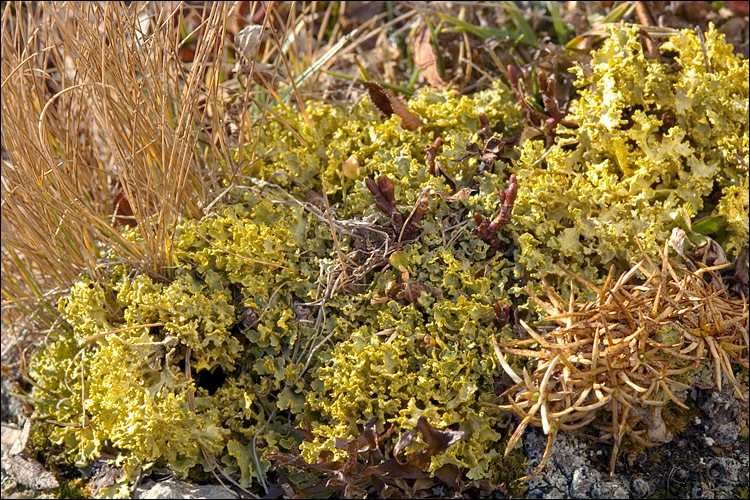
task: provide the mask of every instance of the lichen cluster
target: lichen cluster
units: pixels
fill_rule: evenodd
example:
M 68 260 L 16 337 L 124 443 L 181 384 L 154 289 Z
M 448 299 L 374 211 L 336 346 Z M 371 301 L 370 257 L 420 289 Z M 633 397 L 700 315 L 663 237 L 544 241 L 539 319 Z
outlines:
M 691 214 L 720 214 L 727 219 L 725 246 L 730 256 L 747 243 L 747 171 L 737 161 L 748 157 L 748 64 L 734 55 L 716 31 L 706 33 L 707 67 L 696 34 L 686 31 L 662 45 L 663 62 L 646 59 L 633 28 L 618 29 L 594 55 L 590 71 L 579 71 L 580 96 L 570 117 L 578 128 L 558 127 L 556 142 L 547 150 L 543 140 L 528 140 L 477 174 L 478 157 L 465 154 L 471 143 L 481 143 L 482 114 L 495 134 L 511 137 L 523 129 L 523 114 L 504 83 L 470 97 L 424 89 L 409 102 L 409 109 L 425 126 L 406 131 L 395 114 L 384 120 L 367 100 L 348 110 L 317 102 L 306 105 L 311 129 L 300 115 L 283 111 L 263 129 L 255 148 L 259 157 L 240 147 L 237 160 L 252 159 L 243 173 L 248 186 L 233 193 L 233 202 L 215 208 L 201 220 L 182 223 L 174 244 L 176 264 L 168 280 L 136 273 L 123 263 L 113 263 L 103 283 L 82 278 L 59 305 L 67 324 L 35 355 L 31 370 L 40 418 L 59 422 L 50 436 L 84 462 L 114 450 L 131 475 L 161 459 L 183 474 L 215 455 L 227 474 L 237 473 L 244 488 L 265 482 L 269 451 L 299 452 L 306 461 L 347 459 L 337 440 L 358 437 L 373 418 L 380 433 L 388 425 L 398 426 L 387 450 L 424 415 L 434 428 L 460 431 L 464 437 L 430 459 L 428 473 L 455 464 L 471 479 L 506 479 L 502 455 L 512 427 L 510 418 L 483 404 L 498 400 L 495 386 L 500 373 L 490 336 L 511 340 L 511 326 L 499 326 L 496 307 L 509 306 L 533 322 L 539 311 L 523 290 L 525 284 L 540 292 L 539 271 L 559 287 L 559 262 L 593 283 L 602 283 L 610 264 L 637 257 L 637 238 L 652 253 L 677 225 L 676 212 L 686 204 Z M 393 182 L 398 212 L 408 215 L 421 195 L 432 195 L 415 237 L 400 240 L 375 202 L 364 178 L 386 176 Z M 474 213 L 493 214 L 511 173 L 517 175 L 519 188 L 511 223 L 500 230 L 496 247 L 473 235 Z M 396 300 L 387 289 L 407 281 L 420 286 L 417 300 Z M 442 145 L 435 159 L 447 175 L 431 175 L 424 149 L 440 136 Z M 360 177 L 342 174 L 342 164 L 355 155 Z M 704 201 L 717 185 L 723 195 L 716 207 Z M 304 441 L 295 427 L 314 437 Z
M 554 263 L 563 263 L 584 278 L 601 282 L 602 266 L 614 259 L 632 263 L 642 258 L 635 238 L 639 238 L 652 255 L 668 239 L 679 210 L 685 206 L 692 217 L 700 213 L 723 216 L 730 230 L 723 245 L 729 257 L 736 256 L 747 243 L 748 211 L 747 189 L 748 125 L 748 61 L 733 54 L 732 49 L 714 29 L 705 34 L 706 62 L 703 56 L 700 39 L 694 32 L 684 31 L 660 45 L 661 60 L 647 59 L 638 40 L 636 27 L 617 30 L 593 56 L 590 68 L 574 68 L 581 94 L 568 118 L 578 123 L 577 129 L 558 128 L 559 138 L 548 150 L 541 141 L 526 141 L 514 171 L 521 186 L 514 216 L 519 232 L 517 237 L 522 249 L 517 263 L 533 274 L 536 270 L 563 276 Z M 709 197 L 718 186 L 722 193 L 718 206 Z

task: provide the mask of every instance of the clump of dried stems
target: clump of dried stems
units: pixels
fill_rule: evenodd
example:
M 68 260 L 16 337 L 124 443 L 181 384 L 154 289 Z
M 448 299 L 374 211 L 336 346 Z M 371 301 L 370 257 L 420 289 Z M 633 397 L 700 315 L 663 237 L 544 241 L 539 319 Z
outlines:
M 602 287 L 598 287 L 569 271 L 564 271 L 597 294 L 593 302 L 575 302 L 573 291 L 567 303 L 543 280 L 549 304 L 530 294 L 549 316 L 545 320 L 557 323 L 557 328 L 546 334 L 538 333 L 522 320 L 522 325 L 531 338 L 495 344 L 495 352 L 505 371 L 516 383 L 502 395 L 508 397 L 508 404 L 496 407 L 512 411 L 522 419 L 506 447 L 506 454 L 512 449 L 529 423 L 542 428 L 548 439 L 544 454 L 538 466 L 525 480 L 537 474 L 545 467 L 558 431 L 575 431 L 591 423 L 603 432 L 602 438 L 613 443 L 609 473 L 614 474 L 616 458 L 624 437 L 646 447 L 669 439 L 660 411 L 670 402 L 687 409 L 679 393 L 690 387 L 689 381 L 705 363 L 713 363 L 715 387 L 720 391 L 724 380 L 730 384 L 741 401 L 748 402 L 748 391 L 733 374 L 732 362 L 748 368 L 748 304 L 746 298 L 731 299 L 716 272 L 728 264 L 700 268 L 692 272 L 670 260 L 665 246 L 660 269 L 647 256 L 615 281 L 613 266 Z M 525 367 L 521 376 L 514 372 L 505 357 L 508 353 L 538 362 L 531 374 Z M 642 284 L 630 283 L 639 269 L 647 278 Z M 596 417 L 609 412 L 606 423 Z M 538 344 L 539 350 L 528 349 L 531 344 Z
M 96 4 L 12 2 L 3 7 L 2 19 L 2 213 L 3 323 L 20 335 L 20 320 L 33 329 L 49 328 L 56 317 L 54 293 L 61 293 L 84 269 L 95 278 L 101 276 L 100 257 L 111 248 L 116 258 L 130 261 L 141 271 L 164 277 L 172 263 L 172 240 L 176 223 L 181 216 L 199 217 L 212 196 L 226 162 L 213 161 L 214 168 L 206 169 L 207 160 L 228 157 L 225 143 L 210 141 L 211 133 L 219 128 L 220 117 L 206 108 L 218 109 L 219 75 L 211 63 L 224 44 L 227 7 L 213 6 L 193 35 L 199 39 L 193 59 L 187 63 L 180 58 L 182 8 L 155 4 Z M 141 246 L 124 237 L 127 226 L 139 225 L 144 241 Z

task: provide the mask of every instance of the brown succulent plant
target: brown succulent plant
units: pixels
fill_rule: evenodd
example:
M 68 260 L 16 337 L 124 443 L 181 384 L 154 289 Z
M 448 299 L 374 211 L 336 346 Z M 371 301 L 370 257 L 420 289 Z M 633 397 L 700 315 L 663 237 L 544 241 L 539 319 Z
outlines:
M 465 152 L 454 159 L 455 162 L 460 162 L 472 157 L 477 158 L 477 174 L 481 174 L 486 171 L 493 172 L 496 161 L 510 149 L 510 147 L 516 144 L 520 138 L 520 134 L 505 137 L 492 131 L 489 120 L 485 114 L 481 113 L 479 119 L 481 126 L 477 132 L 478 142 L 470 142 L 465 145 Z M 478 185 L 475 181 L 471 187 L 476 190 Z
M 398 261 L 403 258 L 404 252 L 398 251 L 391 254 L 390 261 L 401 273 L 401 282 L 391 279 L 386 283 L 383 297 L 378 297 L 371 299 L 371 305 L 377 305 L 386 303 L 392 300 L 396 301 L 404 305 L 411 304 L 416 305 L 420 296 L 424 293 L 430 294 L 437 299 L 443 300 L 442 290 L 438 288 L 434 288 L 419 282 L 410 279 L 410 275 L 407 269 L 404 265 L 398 265 Z
M 540 111 L 530 104 L 523 90 L 516 69 L 510 64 L 507 68 L 509 80 L 529 124 L 544 135 L 546 141 L 549 147 L 557 132 L 557 125 L 561 124 L 569 128 L 578 127 L 577 123 L 565 119 L 565 114 L 555 95 L 555 89 L 556 85 L 554 77 L 549 77 L 542 71 L 537 72 L 537 85 L 545 112 Z
M 387 216 L 391 218 L 392 225 L 396 232 L 398 237 L 397 241 L 399 242 L 412 239 L 420 228 L 422 219 L 429 208 L 430 191 L 426 190 L 421 193 L 409 215 L 405 218 L 398 210 L 394 192 L 394 184 L 386 175 L 382 175 L 378 178 L 377 182 L 370 178 L 365 178 L 365 183 L 375 199 L 376 207 Z
M 562 269 L 597 294 L 593 302 L 577 303 L 572 295 L 567 303 L 542 280 L 550 303 L 530 295 L 559 327 L 543 335 L 521 321 L 530 339 L 495 344 L 495 352 L 502 368 L 516 383 L 501 395 L 508 398 L 508 405 L 489 405 L 513 412 L 522 419 L 507 445 L 506 454 L 512 449 L 529 423 L 542 429 L 549 439 L 541 462 L 526 479 L 539 473 L 545 467 L 558 431 L 578 430 L 592 423 L 603 433 L 600 437 L 613 444 L 610 462 L 610 474 L 614 473 L 617 456 L 624 436 L 646 447 L 668 441 L 670 434 L 661 417 L 661 411 L 670 402 L 687 409 L 679 392 L 689 387 L 689 377 L 710 360 L 713 364 L 715 386 L 720 390 L 724 379 L 730 383 L 738 399 L 748 402 L 748 389 L 739 382 L 732 369 L 732 362 L 748 368 L 748 304 L 746 299 L 731 299 L 715 271 L 728 265 L 705 267 L 692 271 L 671 261 L 665 246 L 660 269 L 646 258 L 615 280 L 612 268 L 603 286 L 598 287 L 567 270 Z M 525 367 L 521 377 L 508 364 L 506 353 L 537 361 L 536 368 L 530 373 Z M 647 281 L 638 285 L 629 283 L 640 269 Z M 596 417 L 609 412 L 607 424 Z M 642 267 L 645 261 L 651 266 L 650 271 Z M 539 350 L 527 348 L 538 342 Z
M 473 234 L 494 247 L 497 245 L 497 233 L 502 226 L 510 222 L 513 208 L 518 190 L 518 182 L 515 174 L 511 174 L 506 191 L 501 189 L 498 193 L 500 207 L 492 218 L 488 218 L 477 212 L 473 215 L 477 227 L 471 231 Z
M 431 425 L 425 416 L 419 416 L 415 428 L 402 433 L 392 450 L 392 458 L 386 458 L 385 444 L 396 429 L 394 424 L 387 424 L 382 432 L 378 432 L 377 419 L 372 419 L 366 424 L 361 435 L 350 439 L 334 438 L 334 447 L 347 452 L 347 459 L 343 461 L 332 461 L 330 455 L 320 457 L 316 463 L 310 464 L 297 454 L 275 450 L 269 453 L 268 458 L 277 467 L 292 467 L 298 470 L 315 474 L 321 477 L 319 483 L 304 488 L 295 484 L 282 476 L 283 482 L 279 492 L 293 498 L 308 498 L 314 495 L 330 494 L 332 490 L 346 498 L 365 497 L 369 484 L 373 485 L 381 498 L 411 498 L 424 496 L 417 483 L 411 487 L 402 480 L 428 479 L 429 474 L 424 471 L 433 456 L 442 452 L 465 437 L 465 432 L 449 429 L 439 430 Z M 317 437 L 309 429 L 293 428 L 305 440 L 312 441 Z M 413 450 L 418 433 L 426 447 L 423 451 Z

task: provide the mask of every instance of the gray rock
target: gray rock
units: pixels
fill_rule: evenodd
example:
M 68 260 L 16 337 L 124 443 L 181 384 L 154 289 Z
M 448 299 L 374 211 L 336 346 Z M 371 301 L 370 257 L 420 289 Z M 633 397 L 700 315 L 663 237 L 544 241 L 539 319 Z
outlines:
M 713 389 L 710 393 L 710 397 L 700 402 L 699 406 L 705 413 L 709 417 L 704 420 L 708 433 L 715 443 L 725 448 L 730 447 L 736 442 L 742 425 L 743 419 L 747 419 L 747 406 L 743 404 L 735 398 L 729 385 L 725 383 L 724 389 L 720 392 Z
M 8 472 L 18 483 L 28 488 L 36 490 L 41 490 L 55 488 L 59 487 L 59 483 L 55 475 L 44 468 L 40 463 L 33 459 L 22 455 L 2 456 L 2 468 Z
M 206 499 L 210 500 L 219 499 L 231 499 L 240 497 L 231 489 L 220 486 L 209 485 L 201 486 L 189 484 L 185 482 L 173 479 L 169 479 L 158 483 L 150 480 L 146 481 L 136 489 L 135 498 L 144 499 Z
M 747 406 L 736 399 L 730 387 L 725 386 L 723 391 L 693 388 L 689 393 L 692 400 L 702 412 L 699 416 L 689 418 L 686 426 L 674 436 L 672 442 L 649 448 L 638 454 L 622 450 L 618 459 L 615 477 L 610 478 L 606 462 L 611 448 L 597 445 L 595 441 L 583 439 L 561 432 L 552 447 L 545 470 L 528 481 L 528 498 L 558 498 L 565 496 L 576 498 L 644 498 L 657 493 L 690 498 L 736 498 L 739 488 L 746 484 L 750 466 L 749 441 L 739 430 L 748 427 Z M 530 428 L 523 434 L 523 447 L 529 462 L 526 474 L 530 473 L 540 462 L 546 443 L 546 437 L 540 429 Z
M 631 485 L 630 484 L 632 496 L 636 498 L 644 498 L 652 493 L 650 484 L 645 478 L 639 475 L 632 478 Z
M 631 495 L 630 489 L 624 479 L 619 479 L 611 480 L 602 478 L 607 476 L 599 474 L 599 480 L 595 482 L 591 491 L 591 498 L 605 498 L 612 499 L 629 498 Z
M 526 499 L 540 500 L 544 498 L 545 498 L 545 493 L 540 489 L 532 489 L 527 492 Z
M 2 424 L 2 442 L 0 463 L 3 471 L 7 472 L 18 483 L 29 489 L 39 490 L 50 489 L 59 487 L 59 482 L 53 473 L 49 471 L 35 459 L 26 455 L 32 422 L 28 418 L 22 429 L 6 424 Z
M 569 491 L 571 497 L 577 499 L 582 499 L 589 498 L 593 483 L 597 479 L 584 468 L 580 468 L 574 471 Z
M 539 475 L 529 479 L 529 498 L 542 492 L 544 498 L 621 498 L 630 496 L 629 478 L 623 475 L 618 475 L 611 479 L 597 469 L 590 458 L 598 456 L 595 449 L 575 436 L 559 433 L 552 448 L 550 457 L 544 470 Z M 540 429 L 534 428 L 524 433 L 524 449 L 529 459 L 528 474 L 536 467 L 541 459 L 547 439 Z

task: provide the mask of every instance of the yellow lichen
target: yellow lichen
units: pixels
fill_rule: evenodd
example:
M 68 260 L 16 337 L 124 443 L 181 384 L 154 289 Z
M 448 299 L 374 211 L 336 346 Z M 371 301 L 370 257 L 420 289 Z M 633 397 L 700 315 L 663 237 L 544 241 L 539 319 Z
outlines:
M 476 156 L 458 161 L 470 142 L 478 142 L 479 116 L 485 114 L 494 133 L 512 136 L 522 130 L 521 112 L 503 83 L 469 97 L 423 89 L 407 105 L 426 127 L 405 131 L 396 115 L 384 120 L 367 100 L 347 110 L 320 103 L 307 103 L 311 125 L 286 109 L 263 129 L 256 144 L 237 150 L 237 161 L 258 157 L 240 172 L 246 183 L 200 220 L 181 223 L 174 244 L 175 265 L 168 281 L 135 273 L 125 264 L 111 264 L 102 283 L 82 277 L 59 306 L 66 323 L 36 355 L 31 368 L 39 417 L 60 423 L 51 438 L 85 461 L 97 457 L 105 445 L 116 449 L 131 474 L 162 458 L 181 474 L 200 464 L 208 470 L 204 454 L 217 456 L 227 474 L 237 473 L 244 488 L 264 482 L 270 450 L 298 450 L 312 464 L 324 451 L 345 459 L 335 440 L 358 437 L 369 419 L 399 427 L 385 448 L 390 453 L 400 432 L 411 431 L 421 415 L 434 427 L 461 430 L 463 438 L 429 459 L 429 472 L 453 463 L 472 479 L 504 480 L 502 453 L 511 422 L 482 404 L 495 401 L 495 377 L 501 373 L 493 354 L 491 334 L 510 339 L 511 327 L 498 328 L 492 303 L 511 306 L 530 321 L 538 315 L 523 286 L 540 293 L 539 271 L 562 283 L 559 262 L 593 283 L 601 283 L 611 262 L 623 263 L 638 256 L 637 237 L 652 255 L 677 224 L 678 209 L 722 215 L 727 221 L 726 249 L 732 257 L 747 242 L 747 171 L 738 160 L 748 158 L 748 62 L 737 58 L 713 29 L 705 35 L 711 68 L 706 68 L 697 36 L 687 30 L 662 46 L 664 62 L 646 59 L 632 28 L 617 29 L 594 56 L 590 71 L 579 70 L 580 96 L 570 117 L 579 128 L 558 127 L 556 140 L 549 149 L 540 140 L 529 140 L 479 175 Z M 397 210 L 406 217 L 424 192 L 432 196 L 414 238 L 385 240 L 392 221 L 378 208 L 365 180 L 385 175 L 393 182 Z M 500 231 L 496 248 L 472 235 L 474 213 L 493 214 L 512 172 L 520 185 L 511 221 Z M 436 159 L 457 187 L 471 189 L 457 199 L 445 177 L 430 175 L 424 149 L 439 136 L 443 142 Z M 394 284 L 415 286 L 416 297 L 402 301 L 387 294 Z M 354 154 L 359 164 L 358 176 L 344 175 L 342 164 Z M 290 429 L 304 424 L 316 438 L 302 442 Z M 722 190 L 718 209 L 703 202 L 716 186 Z M 393 269 L 388 258 L 397 247 L 401 252 Z M 127 237 L 139 242 L 137 229 Z

